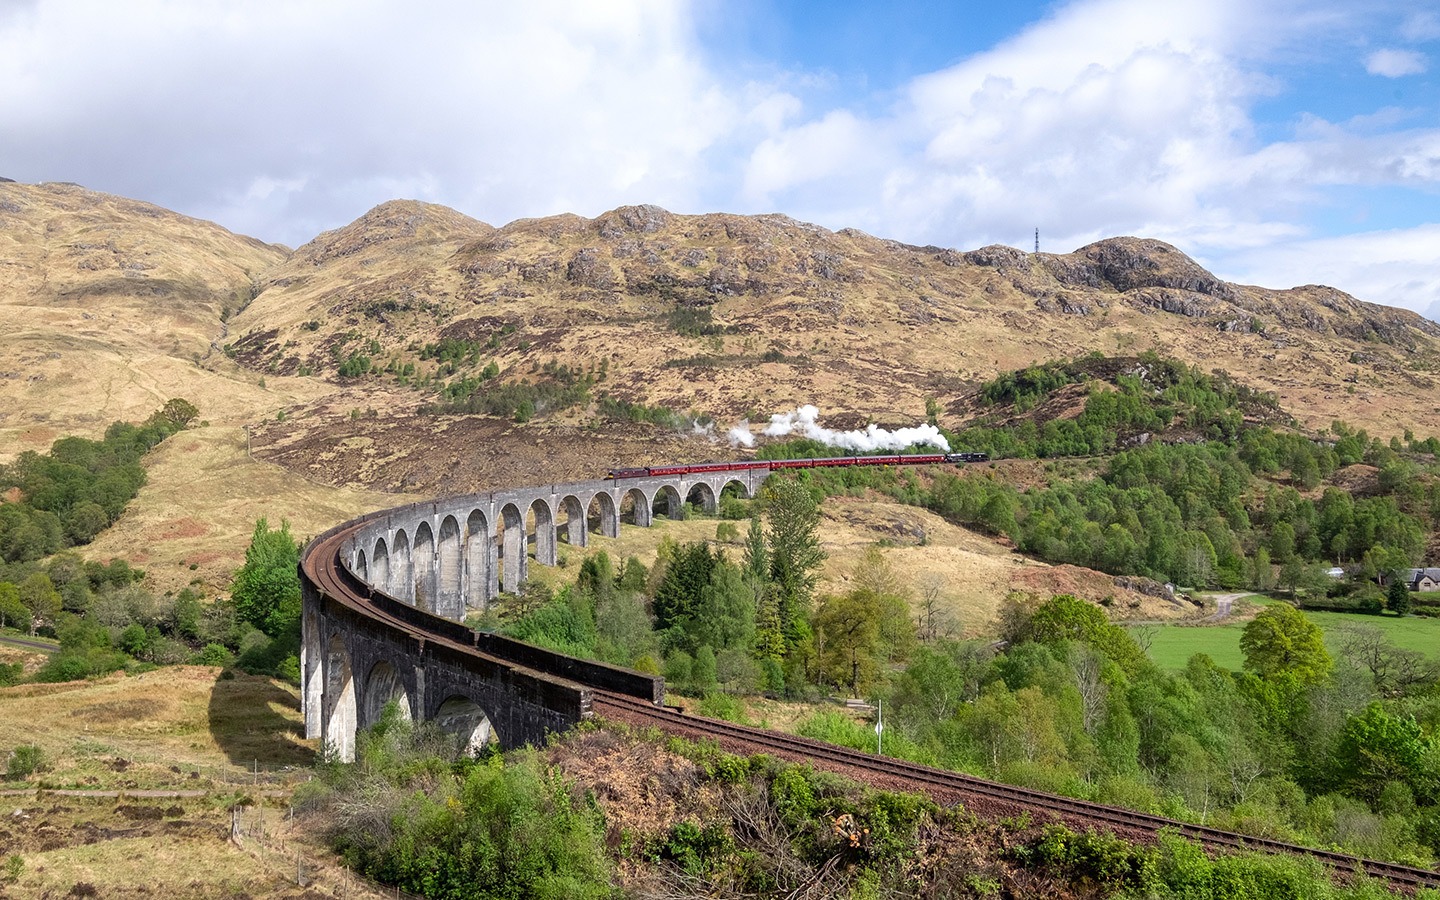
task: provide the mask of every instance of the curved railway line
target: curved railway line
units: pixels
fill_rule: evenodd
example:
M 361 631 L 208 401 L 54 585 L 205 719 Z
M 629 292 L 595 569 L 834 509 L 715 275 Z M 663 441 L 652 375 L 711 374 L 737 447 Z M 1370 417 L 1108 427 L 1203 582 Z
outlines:
M 591 711 L 602 718 L 639 726 L 651 726 L 683 737 L 713 740 L 726 751 L 742 755 L 767 754 L 794 762 L 804 762 L 884 789 L 925 793 L 940 802 L 963 801 L 968 808 L 985 815 L 1011 815 L 1025 811 L 1038 812 L 1075 826 L 1104 825 L 1129 838 L 1144 838 L 1168 829 L 1213 848 L 1307 855 L 1319 859 L 1341 873 L 1362 872 L 1403 889 L 1440 888 L 1439 872 L 1225 831 L 1097 803 L 1083 801 L 848 749 L 801 737 L 694 716 L 621 694 L 593 689 Z M 486 655 L 441 633 L 427 631 L 387 613 L 370 602 L 371 589 L 347 570 L 340 551 L 346 539 L 363 524 L 363 519 L 339 525 L 314 540 L 306 549 L 300 564 L 306 576 L 327 597 L 403 633 L 481 657 Z

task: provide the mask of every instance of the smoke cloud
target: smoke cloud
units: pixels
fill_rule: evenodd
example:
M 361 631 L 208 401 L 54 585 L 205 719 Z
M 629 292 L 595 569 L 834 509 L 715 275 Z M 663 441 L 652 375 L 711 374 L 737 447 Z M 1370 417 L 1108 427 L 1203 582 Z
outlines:
M 732 447 L 741 447 L 752 448 L 755 443 L 754 437 L 750 429 L 749 419 L 745 419 L 730 429 L 727 436 Z
M 792 412 L 772 415 L 770 422 L 760 433 L 769 437 L 782 437 L 794 434 L 823 443 L 832 447 L 858 452 L 886 450 L 899 451 L 911 446 L 933 446 L 947 452 L 951 449 L 949 443 L 936 427 L 928 424 L 892 430 L 884 429 L 872 424 L 861 430 L 838 431 L 822 427 L 818 423 L 819 409 L 812 405 L 804 405 Z M 733 446 L 752 447 L 755 439 L 749 429 L 749 422 L 745 421 L 730 429 L 728 436 Z

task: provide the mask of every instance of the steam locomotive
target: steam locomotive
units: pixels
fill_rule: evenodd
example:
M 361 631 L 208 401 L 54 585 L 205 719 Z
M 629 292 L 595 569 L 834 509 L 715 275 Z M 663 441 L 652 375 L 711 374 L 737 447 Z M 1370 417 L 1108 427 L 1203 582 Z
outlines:
M 778 460 L 743 460 L 728 462 L 699 463 L 610 469 L 604 477 L 613 480 L 763 469 L 793 469 L 833 467 L 892 465 L 958 464 L 989 461 L 988 453 L 975 451 L 963 451 L 958 453 L 907 454 Z

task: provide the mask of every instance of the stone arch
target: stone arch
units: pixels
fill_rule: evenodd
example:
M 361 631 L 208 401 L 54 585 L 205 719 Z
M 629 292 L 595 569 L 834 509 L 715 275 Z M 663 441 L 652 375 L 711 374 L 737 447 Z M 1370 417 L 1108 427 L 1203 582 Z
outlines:
M 368 583 L 373 587 L 385 592 L 389 592 L 389 583 L 390 573 L 389 556 L 387 544 L 384 538 L 380 537 L 376 541 L 372 554 L 372 560 L 373 578 Z
M 445 517 L 441 523 L 437 553 L 437 594 L 434 611 L 439 615 L 457 621 L 464 618 L 465 599 L 462 595 L 464 560 L 462 555 L 460 531 L 457 519 L 453 515 Z
M 731 478 L 725 482 L 721 489 L 721 498 L 732 496 L 747 500 L 754 499 L 752 491 L 747 483 L 739 479 Z
M 356 550 L 355 563 L 353 573 L 363 582 L 368 582 L 368 569 L 367 558 L 364 549 L 363 548 Z
M 548 501 L 539 497 L 531 503 L 527 511 L 527 519 L 533 519 L 534 555 L 536 562 L 548 566 L 556 566 L 558 559 L 558 551 L 556 537 L 555 515 Z
M 621 499 L 619 516 L 622 521 L 628 518 L 631 524 L 643 527 L 649 527 L 653 521 L 653 512 L 650 499 L 641 488 L 635 487 L 625 492 Z
M 588 543 L 588 532 L 586 511 L 579 498 L 574 495 L 566 495 L 560 502 L 559 507 L 566 517 L 566 521 L 563 528 L 558 530 L 559 536 L 572 546 L 585 547 Z
M 663 505 L 665 515 L 672 519 L 683 519 L 683 500 L 677 488 L 668 484 L 662 484 L 656 491 L 653 497 L 651 507 L 653 513 L 657 515 L 661 514 L 660 509 Z
M 592 497 L 586 509 L 587 531 L 591 533 L 598 531 L 602 535 L 609 538 L 615 538 L 619 536 L 620 515 L 614 497 L 606 491 L 600 491 Z
M 685 496 L 685 502 L 700 507 L 703 512 L 708 515 L 714 515 L 718 508 L 716 496 L 712 488 L 708 483 L 701 481 L 690 486 Z
M 350 656 L 342 638 L 337 634 L 331 638 L 326 648 L 324 661 L 323 710 L 323 731 L 325 749 L 342 761 L 349 762 L 354 758 L 357 717 L 356 694 Z
M 455 737 L 461 751 L 468 754 L 474 754 L 493 741 L 499 741 L 487 713 L 476 703 L 464 695 L 453 695 L 445 700 L 439 707 L 433 720 L 441 729 Z
M 502 530 L 500 542 L 500 553 L 502 589 L 510 593 L 518 593 L 527 573 L 525 518 L 515 502 L 505 503 L 502 509 L 499 525 Z
M 305 735 L 307 739 L 320 738 L 322 728 L 325 679 L 325 658 L 320 618 L 314 611 L 304 613 L 302 628 L 301 669 L 302 673 L 303 707 L 305 711 Z
M 409 538 L 404 530 L 400 529 L 394 535 L 391 556 L 391 567 L 388 591 L 392 596 L 411 605 L 415 602 L 414 594 L 413 565 Z
M 432 529 L 428 522 L 422 522 L 416 527 L 412 553 L 412 594 L 416 606 L 432 613 L 436 611 L 437 595 L 437 584 L 435 568 L 435 543 Z
M 403 681 L 392 665 L 384 660 L 375 663 L 366 679 L 359 723 L 359 728 L 370 728 L 379 721 L 385 706 L 393 700 L 397 705 L 397 710 L 402 719 L 408 721 L 412 719 L 411 703 Z
M 483 511 L 473 510 L 466 519 L 465 555 L 466 585 L 465 604 L 468 608 L 483 609 L 494 595 L 496 544 Z

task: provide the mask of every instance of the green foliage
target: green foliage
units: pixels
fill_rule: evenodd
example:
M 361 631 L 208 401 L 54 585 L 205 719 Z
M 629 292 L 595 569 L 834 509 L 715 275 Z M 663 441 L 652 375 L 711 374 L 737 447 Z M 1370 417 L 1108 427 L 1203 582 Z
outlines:
M 819 663 L 824 676 L 830 683 L 847 687 L 852 697 L 863 697 L 877 679 L 881 657 L 880 628 L 882 611 L 878 595 L 870 591 L 853 591 L 843 595 L 825 598 L 816 611 L 813 624 L 820 648 Z
M 332 792 L 317 801 L 343 811 L 329 837 L 348 862 L 367 876 L 425 896 L 455 898 L 602 898 L 614 896 L 610 866 L 604 851 L 604 819 L 594 807 L 578 799 L 571 785 L 531 750 L 505 761 L 502 757 L 452 763 L 434 753 L 445 744 L 444 736 L 432 729 L 411 725 L 392 715 L 383 717 L 380 727 L 362 738 L 354 766 L 336 766 L 326 774 Z
M 19 745 L 14 748 L 10 754 L 7 763 L 7 777 L 13 780 L 22 780 L 45 769 L 46 763 L 45 755 L 40 747 L 36 745 Z
M 729 329 L 714 322 L 710 308 L 705 306 L 694 307 L 688 306 L 677 306 L 667 315 L 666 324 L 677 334 L 692 337 L 700 337 L 726 334 Z
M 290 531 L 288 521 L 283 520 L 279 529 L 271 530 L 263 517 L 257 521 L 242 567 L 236 571 L 230 592 L 239 618 L 275 638 L 298 629 L 301 598 L 298 570 L 299 546 Z
M 704 541 L 679 546 L 665 568 L 664 576 L 655 592 L 653 606 L 657 630 L 681 629 L 683 621 L 693 619 L 704 588 L 708 585 L 721 559 Z
M 825 558 L 818 539 L 819 505 L 809 491 L 796 480 L 772 479 L 767 481 L 762 493 L 763 508 L 767 522 L 766 545 L 770 580 L 777 588 L 777 611 L 786 647 L 793 652 L 806 637 L 808 630 L 806 625 L 813 589 L 818 577 L 818 568 Z
M 1245 668 L 1265 678 L 1281 676 L 1290 677 L 1303 684 L 1317 684 L 1327 678 L 1333 666 L 1320 629 L 1293 607 L 1283 604 L 1275 604 L 1261 611 L 1245 628 L 1241 638 L 1241 649 L 1245 656 Z
M 1071 595 L 1057 595 L 1037 608 L 1019 637 L 1053 645 L 1065 641 L 1079 641 L 1092 646 L 1132 678 L 1150 666 L 1149 660 L 1134 639 L 1124 629 L 1109 622 L 1103 611 L 1098 607 Z
M 110 425 L 101 441 L 73 437 L 59 438 L 45 455 L 25 450 L 13 463 L 0 467 L 0 491 L 16 487 L 22 496 L 21 502 L 0 504 L 0 557 L 9 562 L 34 560 L 73 545 L 89 543 L 97 533 L 114 521 L 144 483 L 145 474 L 140 461 L 151 448 L 192 421 L 199 411 L 185 400 L 172 399 L 140 426 L 117 422 Z
M 1350 717 L 1346 722 L 1336 749 L 1336 766 L 1354 793 L 1373 801 L 1379 798 L 1383 791 L 1392 784 L 1407 784 L 1423 793 L 1436 790 L 1435 780 L 1440 777 L 1440 760 L 1433 759 L 1433 749 L 1440 746 L 1434 739 L 1427 739 L 1414 717 L 1393 714 L 1374 701 L 1361 713 Z
M 590 401 L 590 388 L 595 384 L 595 376 L 563 365 L 546 364 L 545 380 L 500 382 L 488 368 L 477 379 L 465 378 L 442 389 L 442 402 L 425 407 L 426 412 L 444 414 L 481 414 L 512 417 L 522 422 L 536 415 L 563 410 Z
M 1389 610 L 1398 616 L 1408 615 L 1412 607 L 1410 592 L 1402 578 L 1393 577 L 1387 588 L 1386 595 L 1386 605 Z
M 1075 832 L 1062 825 L 1047 825 L 1034 841 L 1019 850 L 1017 854 L 1027 864 L 1059 871 L 1074 882 L 1102 884 L 1110 888 L 1139 887 L 1145 883 L 1148 863 L 1146 851 L 1109 833 L 1096 831 Z
M 596 654 L 597 634 L 594 616 L 588 603 L 566 596 L 546 603 L 509 626 L 506 631 L 510 636 L 563 653 L 583 657 L 591 657 Z
M 597 412 L 607 419 L 651 424 L 667 428 L 679 428 L 688 427 L 697 418 L 679 413 L 666 407 L 650 406 L 623 400 L 607 394 L 602 394 L 597 398 Z

